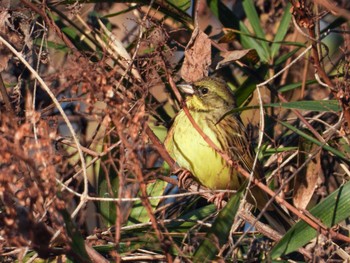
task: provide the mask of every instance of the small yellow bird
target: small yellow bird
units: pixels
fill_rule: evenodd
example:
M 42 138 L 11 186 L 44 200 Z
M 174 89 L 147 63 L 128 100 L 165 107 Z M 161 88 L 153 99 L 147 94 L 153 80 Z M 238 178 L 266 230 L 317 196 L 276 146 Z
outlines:
M 236 114 L 226 114 L 236 107 L 234 95 L 223 80 L 216 78 L 206 77 L 190 85 L 182 85 L 181 89 L 188 94 L 186 101 L 186 105 L 191 115 L 200 128 L 212 141 L 218 148 L 226 153 L 233 161 L 237 161 L 246 171 L 251 172 L 253 168 L 254 154 L 246 133 L 245 128 L 240 119 Z M 195 178 L 203 185 L 212 190 L 226 190 L 224 189 L 237 190 L 242 185 L 245 179 L 230 165 L 211 147 L 208 144 L 194 127 L 182 109 L 176 116 L 174 122 L 169 131 L 164 143 L 168 152 L 179 165 L 192 173 Z M 259 209 L 263 209 L 269 198 L 266 194 L 256 186 L 252 186 L 251 191 L 251 195 L 248 195 L 248 201 Z M 285 232 L 290 226 L 290 221 L 287 214 L 278 206 L 274 204 L 267 209 L 271 211 L 280 210 L 282 211 L 277 211 L 283 218 L 276 223 L 271 223 L 280 231 Z M 254 170 L 254 176 L 264 182 L 263 170 L 258 162 Z M 283 225 L 282 228 L 274 225 Z M 265 217 L 270 221 L 269 216 Z

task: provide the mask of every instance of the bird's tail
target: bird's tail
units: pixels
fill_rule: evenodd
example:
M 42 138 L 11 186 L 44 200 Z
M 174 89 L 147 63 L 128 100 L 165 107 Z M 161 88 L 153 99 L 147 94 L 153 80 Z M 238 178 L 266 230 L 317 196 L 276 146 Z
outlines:
M 265 218 L 270 226 L 277 231 L 282 234 L 286 233 L 291 227 L 294 223 L 294 221 L 290 215 L 275 201 L 270 204 L 267 208 L 265 207 L 267 202 L 269 201 L 269 197 L 266 193 L 256 186 L 251 187 L 251 194 L 248 195 L 247 200 L 250 203 L 256 206 L 260 211 L 264 211 L 263 217 Z

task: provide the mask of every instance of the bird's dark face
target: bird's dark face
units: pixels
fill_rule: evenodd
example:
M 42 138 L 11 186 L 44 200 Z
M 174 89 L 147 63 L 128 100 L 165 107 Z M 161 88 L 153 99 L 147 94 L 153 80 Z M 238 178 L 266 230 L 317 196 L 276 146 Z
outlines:
M 190 85 L 188 84 L 179 86 L 181 89 L 183 91 L 189 95 L 186 99 L 186 104 L 189 109 L 195 111 L 202 111 L 206 112 L 217 111 L 226 111 L 233 108 L 235 104 L 235 100 L 233 95 L 222 79 L 206 77 Z

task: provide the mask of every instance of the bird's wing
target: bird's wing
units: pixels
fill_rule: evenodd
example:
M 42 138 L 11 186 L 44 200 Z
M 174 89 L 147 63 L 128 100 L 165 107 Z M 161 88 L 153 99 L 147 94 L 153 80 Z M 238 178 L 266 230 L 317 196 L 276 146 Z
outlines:
M 254 153 L 250 143 L 247 136 L 246 131 L 243 125 L 240 120 L 233 115 L 228 115 L 215 125 L 219 129 L 218 134 L 222 135 L 218 138 L 222 146 L 222 149 L 230 156 L 232 160 L 237 161 L 249 172 L 251 172 L 253 168 L 254 158 Z M 259 179 L 264 179 L 262 169 L 258 161 L 254 169 L 254 175 Z M 227 148 L 225 145 L 228 145 L 228 150 Z

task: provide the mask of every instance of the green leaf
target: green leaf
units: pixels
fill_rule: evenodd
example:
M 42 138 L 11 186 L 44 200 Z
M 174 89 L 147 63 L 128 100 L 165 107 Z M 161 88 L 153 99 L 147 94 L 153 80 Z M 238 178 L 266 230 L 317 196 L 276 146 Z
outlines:
M 266 104 L 263 106 L 268 107 L 280 107 L 288 109 L 295 109 L 313 111 L 317 111 L 322 112 L 326 111 L 337 112 L 341 111 L 341 109 L 337 100 L 323 100 L 319 101 L 293 101 L 295 102 L 278 103 Z
M 62 30 L 62 32 L 66 34 L 69 38 L 73 40 L 75 39 L 79 39 L 79 36 L 76 30 L 70 27 L 64 27 L 60 29 Z
M 252 73 L 249 73 L 249 76 L 243 83 L 235 92 L 235 94 L 237 106 L 241 106 L 252 94 L 256 88 L 256 85 L 263 79 L 266 74 L 267 70 L 267 67 L 263 66 L 259 66 L 261 67 L 259 68 Z
M 292 16 L 290 10 L 291 6 L 290 2 L 286 7 L 282 18 L 278 29 L 276 35 L 274 39 L 274 42 L 278 42 L 283 40 L 285 37 L 288 30 L 291 19 Z M 278 53 L 280 46 L 280 44 L 274 43 L 271 47 L 271 57 L 273 58 Z
M 105 169 L 100 166 L 98 173 L 97 186 L 98 196 L 105 198 L 114 198 L 118 197 L 119 179 L 115 169 L 112 164 L 106 164 Z M 115 202 L 105 202 L 101 201 L 98 203 L 99 207 L 100 213 L 105 221 L 105 224 L 108 226 L 114 225 L 116 218 L 116 206 Z M 110 154 L 113 156 L 118 156 L 118 148 L 114 148 Z M 102 157 L 101 161 L 104 163 L 108 163 L 108 158 L 111 158 L 107 155 Z M 111 144 L 118 142 L 118 138 L 111 136 Z M 107 137 L 104 137 L 104 141 L 108 141 Z M 109 187 L 108 179 L 110 183 L 111 190 Z
M 203 220 L 209 216 L 213 215 L 216 211 L 216 208 L 214 204 L 213 204 L 208 205 L 203 207 L 200 207 L 185 214 L 178 218 L 184 220 L 184 222 L 175 222 L 166 227 L 168 228 L 166 229 L 173 229 L 177 232 L 187 232 L 194 226 L 198 224 L 198 221 L 202 221 Z
M 304 47 L 305 49 L 306 45 L 304 44 L 299 42 L 285 41 L 271 41 L 264 38 L 261 38 L 250 33 L 245 33 L 241 31 L 235 29 L 229 28 L 223 28 L 223 32 L 224 34 L 223 36 L 219 38 L 218 43 L 230 43 L 237 38 L 238 35 L 241 35 L 249 37 L 254 39 L 273 44 L 277 44 L 291 46 L 300 47 Z
M 350 208 L 349 204 L 350 196 L 350 182 L 347 183 L 331 194 L 320 203 L 316 206 L 310 210 L 310 213 L 317 218 L 324 224 L 328 227 L 331 227 L 340 222 L 344 220 L 350 216 Z M 303 221 L 300 221 L 292 227 L 283 237 L 276 245 L 271 252 L 271 258 L 277 258 L 297 250 L 299 248 L 309 242 L 311 239 L 316 237 L 317 231 L 312 228 L 307 224 Z
M 265 34 L 262 27 L 261 28 L 261 23 L 258 15 L 256 9 L 252 0 L 244 0 L 242 3 L 244 10 L 251 25 L 253 29 L 255 34 L 260 38 L 266 39 Z M 264 57 L 268 57 L 270 52 L 269 46 L 268 46 L 267 42 L 263 41 L 259 41 L 259 43 L 263 48 L 265 52 Z
M 336 149 L 330 146 L 329 145 L 319 141 L 320 140 L 316 139 L 302 131 L 290 124 L 285 122 L 279 121 L 282 125 L 293 131 L 299 135 L 315 144 L 332 153 L 338 157 L 342 159 L 347 162 L 348 162 L 348 158 L 343 153 Z
M 239 28 L 238 22 L 239 20 L 235 15 L 229 8 L 227 8 L 225 4 L 218 0 L 207 0 L 207 3 L 213 14 L 217 17 L 224 27 L 227 27 L 237 29 Z
M 217 0 L 208 0 L 207 3 L 213 13 L 228 30 L 231 29 L 236 30 L 240 35 L 241 41 L 242 46 L 246 49 L 256 49 L 257 53 L 258 53 L 260 58 L 263 62 L 267 62 L 268 57 L 268 53 L 262 47 L 254 38 L 258 39 L 262 39 L 266 42 L 264 32 L 262 35 L 254 36 L 248 29 L 243 22 L 238 19 L 233 12 L 226 7 L 221 1 Z M 252 16 L 254 16 L 253 12 L 247 12 Z M 255 8 L 254 7 L 255 17 L 257 16 Z M 268 47 L 267 43 L 264 44 Z M 260 25 L 260 20 L 259 23 Z
M 265 156 L 269 156 L 277 153 L 281 153 L 289 151 L 294 151 L 298 150 L 298 147 L 282 147 L 278 148 L 269 148 L 263 151 L 264 155 Z
M 172 2 L 176 3 L 178 1 L 172 0 L 174 1 L 155 0 L 152 5 L 153 9 L 161 12 L 167 15 L 175 20 L 175 21 L 183 23 L 186 27 L 191 28 L 193 28 L 193 19 L 185 12 L 179 8 L 175 5 L 170 2 Z M 136 3 L 140 5 L 143 5 L 147 7 L 149 6 L 150 2 L 149 0 L 135 0 L 129 2 Z M 78 1 L 74 0 L 67 0 L 60 2 L 60 4 L 74 4 Z M 101 0 L 85 0 L 84 3 L 101 3 Z M 186 2 L 185 0 L 180 0 L 181 4 Z M 117 1 L 112 1 L 110 0 L 106 2 L 115 2 Z M 125 1 L 120 1 L 123 2 L 127 2 Z
M 109 193 L 108 183 L 105 177 L 104 173 L 104 169 L 100 169 L 100 173 L 99 176 L 102 180 L 99 181 L 98 189 L 99 191 L 99 196 L 105 198 L 115 198 L 118 196 L 117 191 L 118 188 L 119 190 L 119 180 L 117 176 L 109 175 L 110 176 L 111 186 L 113 190 L 114 195 L 112 197 Z M 99 207 L 100 213 L 106 221 L 107 222 L 105 222 L 107 226 L 111 226 L 115 224 L 116 216 L 116 204 L 113 202 L 106 202 L 100 201 L 99 203 Z M 110 169 L 108 170 L 112 170 L 114 169 Z
M 248 78 L 237 90 L 235 93 L 237 106 L 241 106 L 251 95 L 254 91 L 256 87 L 256 82 L 254 79 Z
M 85 241 L 79 230 L 72 220 L 69 213 L 65 210 L 60 210 L 60 212 L 64 220 L 65 224 L 65 228 L 68 235 L 70 239 L 71 240 L 69 253 L 67 254 L 68 258 L 74 262 L 91 262 L 91 261 L 86 251 L 85 246 Z
M 295 54 L 301 49 L 301 47 L 297 47 L 299 48 L 296 48 L 289 52 L 278 57 L 277 58 L 274 63 L 274 67 L 276 68 L 286 61 Z
M 127 225 L 131 225 L 136 223 L 134 222 L 141 223 L 145 223 L 149 221 L 150 219 L 147 210 L 143 205 L 141 201 L 135 201 L 133 208 L 131 211 Z M 160 180 L 157 180 L 153 183 L 151 183 L 147 185 L 147 195 L 150 196 L 161 196 L 163 193 L 167 184 L 165 181 Z M 160 199 L 151 199 L 149 200 L 153 209 L 155 209 L 159 203 Z
M 167 0 L 167 2 L 168 2 L 180 9 L 184 11 L 190 8 L 191 4 L 191 1 L 187 0 Z
M 225 207 L 221 210 L 213 224 L 211 228 L 207 233 L 206 237 L 196 251 L 193 258 L 193 262 L 210 262 L 215 259 L 218 252 L 221 247 L 227 242 L 231 227 L 239 207 L 240 202 L 244 187 L 241 187 L 241 190 L 236 193 L 229 201 Z
M 278 91 L 282 93 L 283 92 L 284 92 L 296 89 L 296 88 L 300 88 L 302 86 L 302 82 L 298 82 L 294 83 L 288 84 L 280 88 L 279 89 Z M 307 85 L 314 84 L 318 82 L 315 80 L 308 80 L 304 83 Z
M 67 53 L 69 50 L 69 48 L 65 45 L 51 41 L 46 41 L 47 45 L 47 47 L 54 49 L 56 51 L 61 51 L 65 53 Z M 36 46 L 40 46 L 42 41 L 42 39 L 41 38 L 37 38 L 33 40 L 33 42 Z
M 134 251 L 143 247 L 145 247 L 145 241 L 142 241 L 138 242 L 136 241 L 131 243 L 129 242 L 119 242 L 118 245 L 118 253 L 123 254 L 129 253 L 132 251 Z M 109 256 L 111 252 L 116 251 L 116 245 L 110 242 L 108 243 L 110 244 L 93 246 L 94 249 L 101 254 Z
M 181 22 L 181 23 L 189 28 L 193 29 L 194 28 L 193 24 L 193 20 L 185 11 L 184 13 L 184 9 L 181 9 L 174 5 L 170 3 L 170 1 L 159 0 L 155 0 L 153 8 L 162 12 L 168 16 L 174 19 L 175 22 Z M 137 1 L 146 5 L 147 7 L 149 4 L 149 0 L 145 0 L 141 1 Z M 182 3 L 184 4 L 185 1 L 181 0 Z M 187 6 L 185 5 L 182 7 L 184 8 Z M 178 1 L 173 1 L 176 2 Z
M 263 107 L 266 108 L 273 107 L 289 109 L 294 109 L 311 111 L 326 112 L 337 112 L 341 111 L 338 101 L 334 100 L 329 100 L 325 101 L 299 101 L 282 103 L 278 103 L 264 104 Z M 237 96 L 237 105 L 240 106 L 243 100 L 248 94 L 254 90 L 252 85 L 243 90 L 238 89 L 237 94 L 240 96 Z M 226 112 L 224 116 L 226 116 L 229 114 L 245 111 L 246 110 L 257 109 L 260 107 L 257 105 L 253 106 L 238 107 L 228 112 Z
M 246 49 L 255 48 L 258 53 L 261 60 L 261 61 L 266 62 L 268 61 L 268 57 L 269 57 L 268 53 L 263 49 L 260 43 L 262 41 L 257 41 L 255 36 L 251 34 L 251 33 L 248 29 L 244 24 L 244 23 L 240 21 L 239 24 L 240 28 L 240 32 L 244 33 L 242 34 L 241 35 L 241 42 L 242 46 Z
M 104 18 L 108 18 L 118 16 L 129 12 L 133 10 L 138 8 L 138 5 L 135 5 L 131 6 L 123 10 L 113 13 L 111 13 L 107 15 L 101 16 Z

